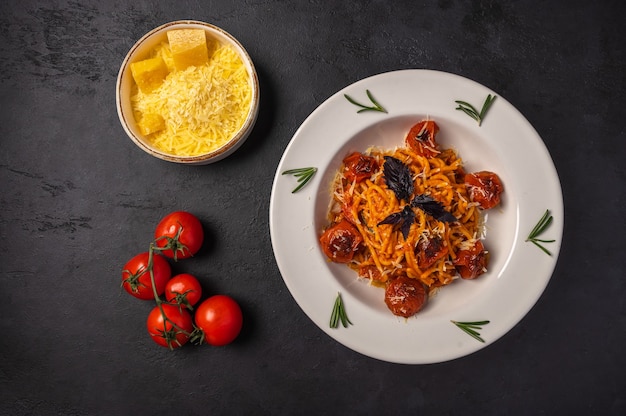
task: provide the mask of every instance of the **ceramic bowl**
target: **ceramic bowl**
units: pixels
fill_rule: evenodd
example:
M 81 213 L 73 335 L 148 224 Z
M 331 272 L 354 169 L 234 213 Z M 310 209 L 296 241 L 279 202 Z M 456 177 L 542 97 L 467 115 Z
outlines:
M 150 31 L 137 41 L 127 54 L 121 65 L 116 84 L 116 102 L 118 115 L 123 128 L 128 136 L 140 149 L 153 156 L 166 161 L 191 165 L 204 165 L 221 160 L 235 152 L 245 141 L 252 131 L 258 114 L 259 100 L 259 86 L 257 74 L 252 61 L 247 52 L 237 39 L 222 29 L 206 22 L 186 20 L 187 21 L 176 21 L 164 24 Z M 229 140 L 219 147 L 207 153 L 193 156 L 180 156 L 166 152 L 154 146 L 146 136 L 141 131 L 134 116 L 131 101 L 135 83 L 130 68 L 130 64 L 149 57 L 151 52 L 160 44 L 167 40 L 167 32 L 176 29 L 204 29 L 208 40 L 217 40 L 220 44 L 230 45 L 240 56 L 247 70 L 252 91 L 250 107 L 246 118 L 241 128 L 233 134 Z

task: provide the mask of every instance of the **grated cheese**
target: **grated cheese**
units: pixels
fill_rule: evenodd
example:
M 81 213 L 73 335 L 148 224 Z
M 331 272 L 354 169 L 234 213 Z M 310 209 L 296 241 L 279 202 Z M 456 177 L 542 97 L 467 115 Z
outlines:
M 241 59 L 232 47 L 225 45 L 219 46 L 209 59 L 208 65 L 191 66 L 181 71 L 175 70 L 168 43 L 162 43 L 155 52 L 157 56 L 161 56 L 170 70 L 170 72 L 160 87 L 148 94 L 142 92 L 137 89 L 131 99 L 137 122 L 145 115 L 160 115 L 165 122 L 165 128 L 150 135 L 149 138 L 154 146 L 168 153 L 181 156 L 193 156 L 214 151 L 222 146 L 241 129 L 249 113 L 252 97 L 252 92 L 249 74 Z

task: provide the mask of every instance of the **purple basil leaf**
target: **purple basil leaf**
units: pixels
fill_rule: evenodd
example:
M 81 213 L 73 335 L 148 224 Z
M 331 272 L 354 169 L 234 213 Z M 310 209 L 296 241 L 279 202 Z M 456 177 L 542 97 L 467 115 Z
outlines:
M 377 224 L 378 225 L 389 224 L 394 225 L 398 225 L 403 219 L 402 215 L 402 211 L 400 212 L 393 213 L 388 216 Z
M 391 214 L 380 222 L 379 221 L 378 225 L 389 224 L 393 225 L 394 230 L 400 229 L 406 241 L 410 230 L 410 226 L 414 223 L 415 219 L 415 213 L 409 205 L 406 205 L 402 211 Z
M 423 194 L 415 196 L 411 202 L 411 206 L 419 208 L 429 215 L 433 216 L 436 219 L 443 222 L 452 222 L 457 221 L 457 218 L 445 209 L 442 204 L 435 200 L 431 197 Z
M 403 200 L 408 201 L 413 192 L 414 188 L 412 177 L 410 170 L 402 161 L 390 156 L 385 156 L 385 163 L 383 166 L 384 177 L 387 185 L 395 194 L 399 201 Z
M 431 196 L 424 194 L 419 194 L 421 195 L 416 195 L 411 201 L 411 205 L 415 207 L 420 206 L 418 205 L 423 204 L 431 202 L 435 202 L 435 201 Z

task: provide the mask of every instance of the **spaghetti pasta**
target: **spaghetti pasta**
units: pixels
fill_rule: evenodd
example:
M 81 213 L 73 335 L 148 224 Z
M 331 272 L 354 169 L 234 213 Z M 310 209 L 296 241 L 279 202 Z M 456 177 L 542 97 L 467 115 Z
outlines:
M 451 149 L 435 150 L 434 133 L 427 153 L 411 145 L 407 136 L 406 146 L 388 150 L 373 147 L 362 153 L 354 153 L 346 157 L 332 184 L 332 203 L 329 212 L 329 225 L 320 239 L 324 251 L 331 260 L 344 263 L 376 286 L 387 287 L 395 279 L 407 277 L 422 283 L 428 292 L 451 283 L 460 276 L 464 278 L 475 278 L 486 270 L 488 255 L 481 242 L 482 219 L 480 203 L 472 201 L 470 189 L 466 182 L 462 159 Z M 399 197 L 387 167 L 390 158 L 403 169 L 407 169 L 409 179 L 404 186 L 411 198 Z M 348 244 L 348 240 L 352 241 L 346 231 L 337 239 L 336 228 L 340 223 L 345 231 L 351 229 L 360 244 Z M 366 173 L 359 177 L 361 171 Z

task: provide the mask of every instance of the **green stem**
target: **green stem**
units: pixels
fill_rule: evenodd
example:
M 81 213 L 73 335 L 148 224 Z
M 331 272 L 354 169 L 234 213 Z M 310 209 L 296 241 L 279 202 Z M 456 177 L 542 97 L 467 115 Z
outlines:
M 167 316 L 164 311 L 162 306 L 163 302 L 158 293 L 156 287 L 154 275 L 153 264 L 153 259 L 155 247 L 154 243 L 152 242 L 149 247 L 148 268 L 150 276 L 152 289 L 155 302 L 161 314 L 163 322 L 163 334 L 167 334 L 167 323 L 169 322 L 176 331 L 182 333 L 186 335 L 191 336 L 191 334 L 186 331 L 171 320 Z M 170 350 L 174 349 L 171 344 L 171 340 L 166 335 L 166 337 Z

